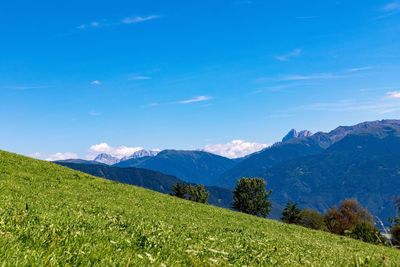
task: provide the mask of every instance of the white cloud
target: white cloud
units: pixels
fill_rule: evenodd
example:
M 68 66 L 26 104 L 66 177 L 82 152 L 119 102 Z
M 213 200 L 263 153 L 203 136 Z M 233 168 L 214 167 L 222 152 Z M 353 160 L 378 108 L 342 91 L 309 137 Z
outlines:
M 318 16 L 299 16 L 297 17 L 296 18 L 296 19 L 303 20 L 307 20 L 319 18 Z
M 100 85 L 103 83 L 99 80 L 95 80 L 91 82 L 91 85 Z
M 382 7 L 381 11 L 385 13 L 384 14 L 373 19 L 378 20 L 385 19 L 394 15 L 398 14 L 400 11 L 400 1 L 395 1 L 387 4 Z
M 266 144 L 247 142 L 243 140 L 234 140 L 230 142 L 225 144 L 221 144 L 207 145 L 204 149 L 204 151 L 223 156 L 229 158 L 240 158 L 259 151 L 269 146 Z
M 188 104 L 200 102 L 208 101 L 212 99 L 212 97 L 208 96 L 197 96 L 190 99 L 184 100 L 177 102 L 180 104 Z
M 302 51 L 302 49 L 298 48 L 286 54 L 277 56 L 275 58 L 280 61 L 287 61 L 291 59 L 291 58 L 298 57 L 301 55 Z
M 391 91 L 393 92 L 388 92 L 386 95 L 387 98 L 394 99 L 400 99 L 400 91 Z
M 305 105 L 294 107 L 288 110 L 284 111 L 285 112 L 297 113 L 299 111 L 312 111 L 341 112 L 354 112 L 361 111 L 372 112 L 378 114 L 385 114 L 399 111 L 400 107 L 397 99 L 400 99 L 400 91 L 396 91 L 387 93 L 384 97 L 379 100 L 371 101 L 345 100 L 343 100 L 332 102 L 322 102 Z
M 384 12 L 391 12 L 400 11 L 400 2 L 396 1 L 394 2 L 392 2 L 385 5 L 382 9 Z
M 366 67 L 362 67 L 350 68 L 345 70 L 342 72 L 349 73 L 353 73 L 365 71 L 371 70 L 375 68 L 376 67 L 370 66 L 364 66 Z
M 154 102 L 149 104 L 148 103 L 147 107 L 156 107 L 162 105 L 160 103 Z
M 131 75 L 133 76 L 129 77 L 129 80 L 135 81 L 150 80 L 152 79 L 152 77 L 141 75 Z
M 71 159 L 75 159 L 79 158 L 78 154 L 70 152 L 60 152 L 53 154 L 46 154 L 38 153 L 39 152 L 28 155 L 28 156 L 34 158 L 49 161 L 55 161 Z
M 90 28 L 97 28 L 101 26 L 101 24 L 99 22 L 95 21 L 92 22 L 88 24 L 82 24 L 76 28 L 79 28 L 77 29 L 84 30 Z
M 23 90 L 40 89 L 46 89 L 50 87 L 48 86 L 29 86 L 23 85 L 21 86 L 9 86 L 1 87 L 1 88 L 13 90 L 18 90 L 23 91 Z
M 88 159 L 92 159 L 97 156 L 97 155 L 102 153 L 106 153 L 118 158 L 122 158 L 123 157 L 132 155 L 134 153 L 143 149 L 142 147 L 131 147 L 123 146 L 113 147 L 104 142 L 99 144 L 93 145 L 89 148 L 89 153 L 87 157 Z
M 94 117 L 102 115 L 102 113 L 100 112 L 94 111 L 96 110 L 91 110 L 89 113 L 90 116 L 94 116 Z
M 282 81 L 297 81 L 314 80 L 324 80 L 336 78 L 338 77 L 337 75 L 330 73 L 322 73 L 320 74 L 302 75 L 293 75 L 285 76 L 280 79 Z
M 136 24 L 148 21 L 153 20 L 160 18 L 160 16 L 156 15 L 152 15 L 150 16 L 146 16 L 144 17 L 140 16 L 128 17 L 124 18 L 121 22 L 123 24 Z
M 316 80 L 320 81 L 323 80 L 327 80 L 352 77 L 361 74 L 359 73 L 367 72 L 371 70 L 377 68 L 372 66 L 366 66 L 364 67 L 349 68 L 347 69 L 341 70 L 334 72 L 319 73 L 303 74 L 298 75 L 298 74 L 282 76 L 280 77 L 262 77 L 255 80 L 255 82 L 277 82 L 275 81 L 284 82 L 308 81 Z

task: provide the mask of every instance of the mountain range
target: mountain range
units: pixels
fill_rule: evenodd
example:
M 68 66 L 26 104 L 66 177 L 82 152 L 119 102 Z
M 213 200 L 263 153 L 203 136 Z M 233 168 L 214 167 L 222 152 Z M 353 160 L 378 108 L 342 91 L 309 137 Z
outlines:
M 366 122 L 353 126 L 339 127 L 328 133 L 320 132 L 310 136 L 289 139 L 248 157 L 232 169 L 221 175 L 216 185 L 233 188 L 237 179 L 246 176 L 258 176 L 267 180 L 269 188 L 273 190 L 271 197 L 277 208 L 281 208 L 289 201 L 297 202 L 303 207 L 317 209 L 322 212 L 336 205 L 345 198 L 356 198 L 374 214 L 384 220 L 394 215 L 393 202 L 400 194 L 400 120 L 385 120 L 381 121 Z
M 394 215 L 393 200 L 400 195 L 400 120 L 383 120 L 363 123 L 352 126 L 341 126 L 329 132 L 318 132 L 314 134 L 307 130 L 301 131 L 291 130 L 281 141 L 261 151 L 238 160 L 229 159 L 202 151 L 190 151 L 168 150 L 162 151 L 156 154 L 143 154 L 139 156 L 117 161 L 112 167 L 127 168 L 141 168 L 164 173 L 186 182 L 226 188 L 230 193 L 238 179 L 244 177 L 261 177 L 267 180 L 268 188 L 273 190 L 272 198 L 276 215 L 288 201 L 293 201 L 305 208 L 315 208 L 322 212 L 335 205 L 339 204 L 344 198 L 356 198 L 374 214 L 384 220 Z M 99 161 L 105 163 L 106 156 L 102 154 Z
M 119 167 L 134 167 L 147 169 L 173 175 L 181 179 L 191 183 L 210 185 L 214 185 L 216 180 L 218 180 L 221 174 L 234 167 L 237 163 L 237 161 L 202 151 L 190 151 L 168 150 L 164 150 L 155 156 L 151 157 L 136 158 L 125 161 L 121 161 L 113 166 Z
M 112 154 L 102 153 L 98 155 L 97 155 L 93 161 L 99 162 L 102 163 L 109 165 L 114 165 L 120 162 L 136 159 L 152 157 L 156 156 L 160 151 L 158 150 L 151 150 L 141 149 L 128 156 L 127 156 L 120 158 L 110 155 Z

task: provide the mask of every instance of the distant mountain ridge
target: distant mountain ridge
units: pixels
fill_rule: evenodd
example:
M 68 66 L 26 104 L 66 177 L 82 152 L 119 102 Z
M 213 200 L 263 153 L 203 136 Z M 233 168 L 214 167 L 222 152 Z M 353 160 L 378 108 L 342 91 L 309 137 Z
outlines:
M 292 129 L 282 140 L 282 142 L 286 142 L 295 139 L 300 138 L 304 138 L 309 137 L 313 135 L 312 132 L 308 131 L 309 130 L 305 130 L 298 132 L 296 131 L 298 130 Z
M 121 160 L 109 154 L 104 153 L 100 153 L 102 154 L 97 155 L 94 160 L 96 162 L 102 163 L 108 165 L 112 165 L 117 163 Z
M 119 162 L 128 160 L 132 159 L 136 159 L 148 157 L 153 157 L 157 155 L 160 151 L 158 150 L 149 150 L 143 149 L 136 152 L 129 156 L 125 157 L 122 158 Z
M 114 165 L 118 163 L 123 161 L 127 161 L 133 159 L 138 159 L 152 157 L 156 156 L 160 151 L 158 150 L 150 150 L 142 149 L 138 151 L 137 151 L 130 155 L 125 157 L 119 158 L 107 153 L 102 153 L 96 156 L 94 160 L 93 161 L 101 163 L 108 165 Z
M 216 180 L 221 174 L 230 169 L 239 161 L 230 159 L 203 151 L 191 151 L 169 150 L 165 150 L 152 157 L 146 157 L 138 159 L 131 159 L 126 161 L 122 161 L 114 165 L 117 167 L 134 167 L 147 169 L 157 171 L 171 175 L 173 175 L 187 182 L 199 184 L 198 183 L 209 185 L 214 185 Z

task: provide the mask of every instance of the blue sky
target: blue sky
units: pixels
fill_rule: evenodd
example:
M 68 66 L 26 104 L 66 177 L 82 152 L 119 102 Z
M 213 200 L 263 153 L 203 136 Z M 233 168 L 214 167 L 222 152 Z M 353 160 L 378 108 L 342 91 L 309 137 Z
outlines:
M 255 0 L 199 1 L 75 1 L 15 1 L 3 2 L 0 12 L 0 121 L 0 149 L 49 159 L 57 152 L 61 159 L 67 151 L 71 155 L 85 157 L 92 152 L 87 150 L 93 145 L 107 143 L 112 151 L 120 147 L 196 149 L 220 143 L 214 150 L 231 148 L 233 140 L 244 140 L 238 150 L 276 142 L 291 128 L 328 131 L 339 125 L 351 125 L 362 121 L 400 117 L 400 1 L 259 1 Z

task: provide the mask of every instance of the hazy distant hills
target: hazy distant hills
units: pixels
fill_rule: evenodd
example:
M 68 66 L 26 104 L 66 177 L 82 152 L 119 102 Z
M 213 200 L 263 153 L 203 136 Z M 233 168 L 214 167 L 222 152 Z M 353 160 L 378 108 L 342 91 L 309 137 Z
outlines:
M 190 151 L 168 150 L 164 150 L 155 156 L 128 160 L 126 161 L 122 161 L 114 165 L 117 167 L 137 167 L 161 172 L 166 174 L 173 175 L 185 181 L 192 183 L 199 183 L 209 185 L 213 185 L 218 184 L 218 180 L 221 174 L 234 167 L 238 161 L 233 160 L 206 152 L 200 151 Z
M 102 164 L 90 164 L 90 161 L 78 163 L 63 161 L 58 161 L 57 164 L 95 176 L 100 177 L 119 182 L 142 187 L 166 194 L 171 193 L 171 189 L 173 185 L 179 182 L 183 182 L 183 181 L 173 176 L 154 171 L 136 168 L 125 168 L 113 167 Z M 209 202 L 210 204 L 230 209 L 232 201 L 232 194 L 230 190 L 213 186 L 205 188 L 210 192 Z

